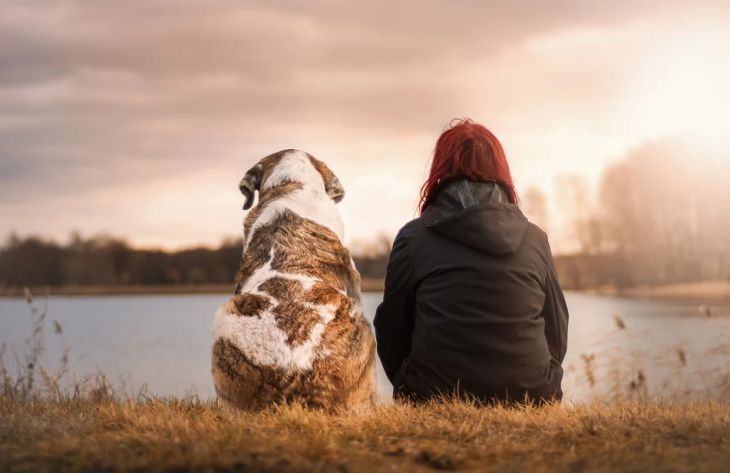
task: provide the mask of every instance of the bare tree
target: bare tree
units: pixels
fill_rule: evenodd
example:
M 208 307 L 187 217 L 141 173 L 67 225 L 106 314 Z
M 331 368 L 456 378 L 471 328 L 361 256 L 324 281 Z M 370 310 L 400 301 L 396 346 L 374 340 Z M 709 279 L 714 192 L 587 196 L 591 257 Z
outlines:
M 549 213 L 547 205 L 547 200 L 545 194 L 538 188 L 533 186 L 527 189 L 525 193 L 521 196 L 522 209 L 529 219 L 541 228 L 547 233 L 549 233 Z

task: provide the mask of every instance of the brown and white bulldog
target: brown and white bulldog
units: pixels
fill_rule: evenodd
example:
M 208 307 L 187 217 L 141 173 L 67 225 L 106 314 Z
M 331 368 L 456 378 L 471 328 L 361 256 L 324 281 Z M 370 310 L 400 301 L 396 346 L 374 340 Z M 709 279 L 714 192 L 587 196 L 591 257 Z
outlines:
M 343 224 L 335 204 L 344 198 L 344 191 L 338 179 L 324 163 L 300 150 L 284 150 L 266 157 L 247 172 L 239 186 L 245 198 L 244 210 L 252 208 L 255 192 L 259 191 L 259 202 L 244 219 L 244 250 L 235 293 L 216 313 L 213 326 L 212 373 L 218 397 L 231 405 L 245 409 L 258 409 L 275 403 L 300 402 L 307 406 L 332 410 L 370 403 L 375 397 L 375 343 L 370 327 L 363 314 L 360 301 L 360 278 L 348 251 L 343 244 Z

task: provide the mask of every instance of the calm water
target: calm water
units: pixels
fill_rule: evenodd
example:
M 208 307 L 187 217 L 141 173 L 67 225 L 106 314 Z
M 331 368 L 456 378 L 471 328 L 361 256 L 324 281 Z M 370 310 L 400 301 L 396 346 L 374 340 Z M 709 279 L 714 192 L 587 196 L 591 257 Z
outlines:
M 729 395 L 730 377 L 730 306 L 711 307 L 712 317 L 703 315 L 696 304 L 618 299 L 568 292 L 567 297 L 571 315 L 568 353 L 564 365 L 566 372 L 563 388 L 568 399 L 576 400 L 620 394 L 630 395 L 640 393 L 667 398 L 710 398 Z M 138 390 L 144 385 L 150 393 L 162 395 L 183 395 L 195 393 L 204 398 L 215 395 L 209 373 L 210 327 L 215 309 L 228 298 L 224 295 L 165 295 L 155 296 L 50 297 L 47 301 L 39 299 L 34 303 L 41 308 L 47 304 L 48 316 L 45 331 L 47 350 L 44 364 L 52 369 L 66 346 L 70 349 L 70 368 L 77 378 L 101 371 L 129 391 Z M 6 344 L 5 362 L 14 365 L 13 353 L 23 353 L 25 340 L 31 332 L 30 309 L 25 300 L 0 298 L 0 344 Z M 367 316 L 372 316 L 382 296 L 378 294 L 365 294 L 364 300 Z M 378 386 L 382 394 L 389 395 L 390 385 L 379 367 Z M 53 329 L 54 319 L 64 328 L 61 334 L 56 334 Z M 621 330 L 616 321 L 618 316 L 626 327 Z

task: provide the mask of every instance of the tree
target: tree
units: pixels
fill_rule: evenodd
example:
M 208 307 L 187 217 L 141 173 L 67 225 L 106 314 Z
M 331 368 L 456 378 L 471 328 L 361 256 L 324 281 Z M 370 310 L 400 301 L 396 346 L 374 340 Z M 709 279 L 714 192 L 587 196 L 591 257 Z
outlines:
M 549 214 L 547 206 L 547 200 L 545 194 L 538 188 L 533 186 L 533 187 L 528 188 L 521 198 L 522 208 L 527 217 L 547 233 L 549 233 Z

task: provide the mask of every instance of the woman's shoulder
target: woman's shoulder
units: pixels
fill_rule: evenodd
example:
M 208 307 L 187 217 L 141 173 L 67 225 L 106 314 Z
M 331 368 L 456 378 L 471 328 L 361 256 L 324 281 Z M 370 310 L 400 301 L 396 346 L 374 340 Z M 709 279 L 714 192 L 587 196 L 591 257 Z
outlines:
M 393 240 L 392 251 L 398 252 L 411 253 L 421 247 L 421 243 L 424 239 L 424 234 L 426 229 L 420 217 L 418 217 L 408 222 L 401 227 Z
M 547 233 L 539 226 L 528 220 L 526 232 L 526 236 L 528 236 L 536 241 L 547 244 L 548 240 Z
M 424 232 L 426 228 L 423 222 L 421 217 L 416 217 L 401 227 L 396 236 L 396 240 L 405 240 L 419 236 Z
M 549 238 L 546 232 L 540 227 L 532 222 L 528 222 L 524 242 L 533 248 L 539 254 L 541 259 L 546 263 L 552 258 L 552 252 L 549 241 Z

